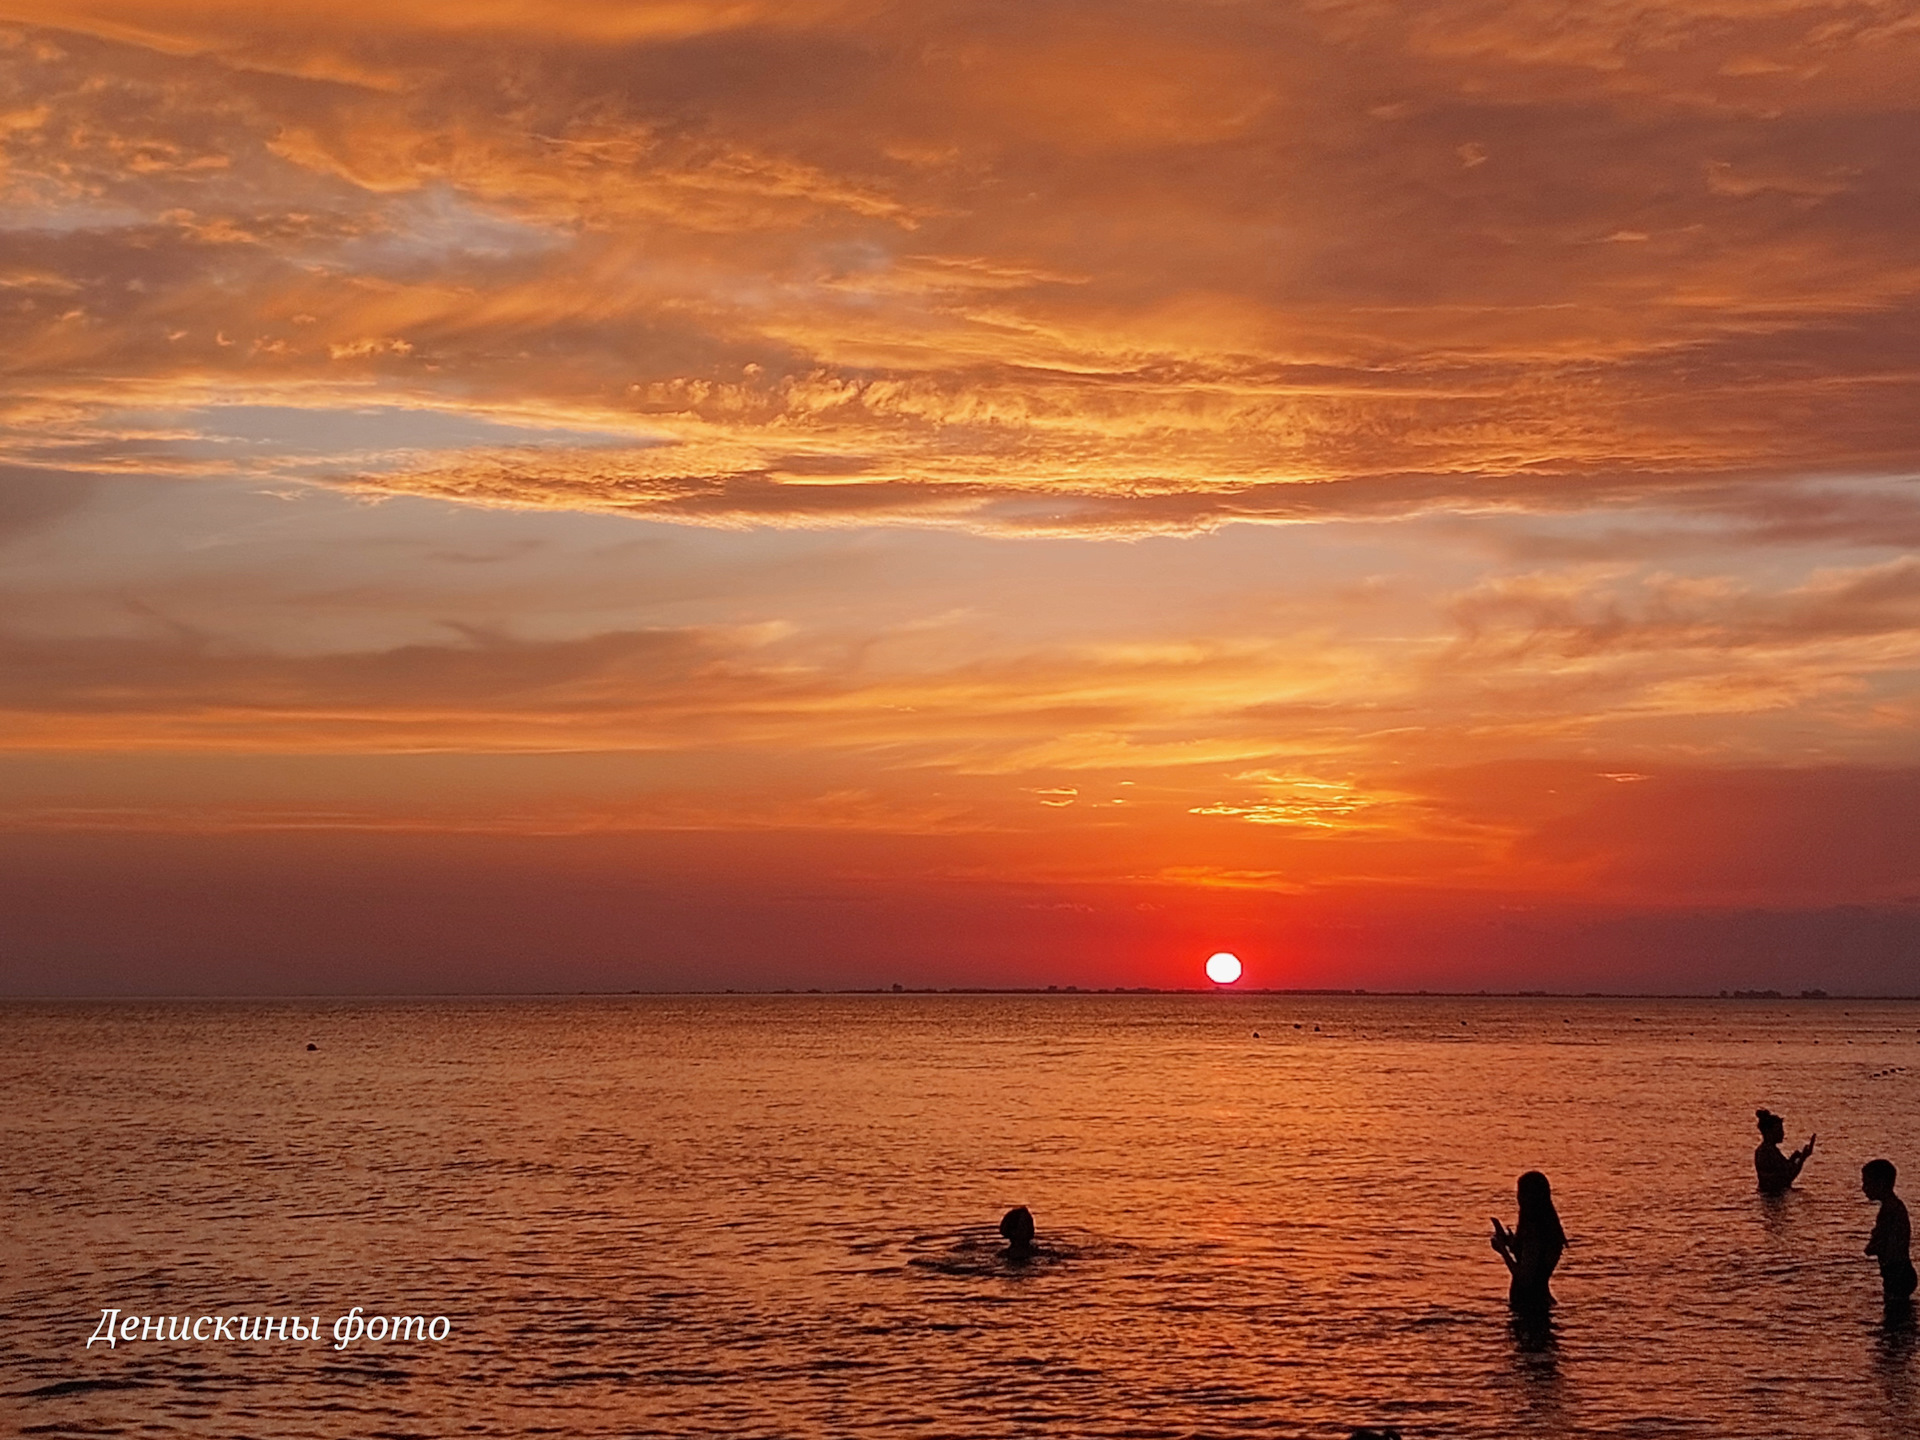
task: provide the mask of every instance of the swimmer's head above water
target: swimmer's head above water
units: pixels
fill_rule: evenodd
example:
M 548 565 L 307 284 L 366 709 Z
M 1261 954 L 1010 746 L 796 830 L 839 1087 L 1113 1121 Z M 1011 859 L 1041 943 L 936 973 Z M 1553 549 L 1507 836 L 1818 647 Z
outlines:
M 1763 1140 L 1778 1144 L 1785 1136 L 1784 1119 L 1764 1107 L 1756 1111 L 1756 1122 Z
M 1035 1234 L 1035 1225 L 1031 1214 L 1026 1206 L 1018 1206 L 1008 1211 L 1003 1217 L 999 1225 L 999 1232 L 1008 1242 L 1008 1254 L 1025 1255 L 1031 1253 Z

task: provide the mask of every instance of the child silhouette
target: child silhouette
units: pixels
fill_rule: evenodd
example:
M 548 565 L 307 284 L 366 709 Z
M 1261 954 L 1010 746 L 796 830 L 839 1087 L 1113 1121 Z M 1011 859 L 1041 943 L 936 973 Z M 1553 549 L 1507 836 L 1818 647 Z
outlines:
M 1893 1191 L 1898 1172 L 1891 1161 L 1875 1158 L 1862 1168 L 1862 1190 L 1866 1197 L 1879 1203 L 1880 1210 L 1864 1252 L 1877 1258 L 1880 1267 L 1885 1305 L 1890 1316 L 1908 1310 L 1919 1279 L 1910 1259 L 1911 1229 L 1907 1206 Z

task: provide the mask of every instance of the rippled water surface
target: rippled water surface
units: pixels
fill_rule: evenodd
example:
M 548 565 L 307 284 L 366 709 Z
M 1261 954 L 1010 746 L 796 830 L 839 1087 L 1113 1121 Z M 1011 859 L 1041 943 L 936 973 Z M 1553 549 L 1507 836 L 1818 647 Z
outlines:
M 1920 1177 L 1920 1004 L 1186 996 L 884 996 L 9 1006 L 0 1010 L 0 1144 L 7 1209 L 0 1273 L 0 1431 L 59 1436 L 1341 1436 L 1366 1423 L 1426 1436 L 1873 1437 L 1920 1435 L 1920 1356 L 1882 1327 L 1857 1166 L 1884 1153 Z M 85 1343 L 104 1306 L 135 1314 L 340 1314 L 352 1308 L 451 1317 L 444 1343 Z M 1532 1166 L 1549 1172 L 1570 1237 L 1551 1335 L 1515 1334 L 1487 1217 L 1513 1218 L 1513 1178 Z M 1821 1140 L 1799 1189 L 1780 1203 L 1753 1193 L 1752 1110 L 1762 1103 Z M 991 1226 L 1015 1202 L 1031 1205 L 1048 1250 L 1026 1267 L 1003 1262 Z

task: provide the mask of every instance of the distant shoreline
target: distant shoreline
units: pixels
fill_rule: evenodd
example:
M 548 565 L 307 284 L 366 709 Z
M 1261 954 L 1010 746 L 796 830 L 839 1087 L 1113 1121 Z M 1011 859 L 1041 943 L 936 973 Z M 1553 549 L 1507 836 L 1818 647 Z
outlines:
M 865 996 L 1025 996 L 1029 997 L 1218 996 L 1455 1000 L 1595 1000 L 1777 1002 L 1817 1004 L 1835 1002 L 1917 1002 L 1920 994 L 1866 994 L 1756 990 L 1705 992 L 1624 992 L 1389 990 L 1220 986 L 1182 987 L 987 986 L 921 987 L 893 985 L 861 987 L 683 989 L 679 990 L 473 991 L 246 994 L 34 994 L 0 995 L 0 1006 L 24 1003 L 95 1003 L 226 1002 L 598 999 L 663 998 L 823 998 Z

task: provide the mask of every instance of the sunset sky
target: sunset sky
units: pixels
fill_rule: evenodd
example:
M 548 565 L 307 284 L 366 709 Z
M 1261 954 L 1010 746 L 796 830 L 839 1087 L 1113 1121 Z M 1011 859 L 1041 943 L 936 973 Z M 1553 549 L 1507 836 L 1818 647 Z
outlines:
M 1909 0 L 914 0 L 332 0 L 0 0 L 0 989 L 39 994 L 1197 983 L 1210 950 L 1237 950 L 1251 986 L 1920 991 L 1920 19 Z

